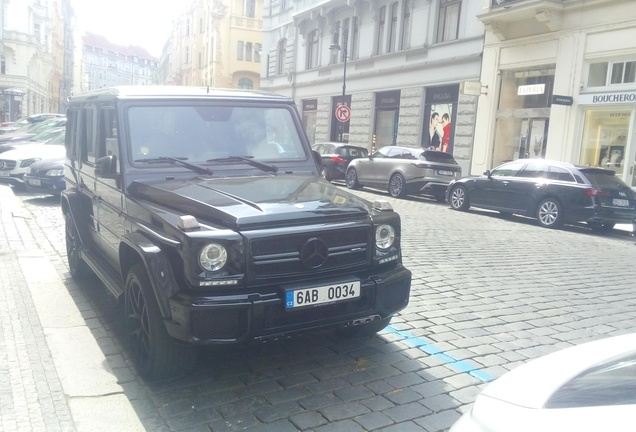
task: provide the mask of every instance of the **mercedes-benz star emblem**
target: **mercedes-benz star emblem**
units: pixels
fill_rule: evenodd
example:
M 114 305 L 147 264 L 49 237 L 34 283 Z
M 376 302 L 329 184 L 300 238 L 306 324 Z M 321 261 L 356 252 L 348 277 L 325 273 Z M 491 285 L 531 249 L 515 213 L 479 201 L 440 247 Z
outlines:
M 324 241 L 318 238 L 310 238 L 302 246 L 300 250 L 300 260 L 307 267 L 315 269 L 321 267 L 326 261 L 328 257 L 328 248 Z
M 5 163 L 4 161 L 0 161 L 0 170 L 4 169 L 5 167 Z

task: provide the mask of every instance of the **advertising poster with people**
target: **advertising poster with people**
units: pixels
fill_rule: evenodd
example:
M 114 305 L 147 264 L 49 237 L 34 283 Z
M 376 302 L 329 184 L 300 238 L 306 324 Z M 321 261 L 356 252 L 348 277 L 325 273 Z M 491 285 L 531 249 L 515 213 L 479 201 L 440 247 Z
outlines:
M 454 139 L 456 115 L 459 91 L 459 84 L 447 86 L 426 88 L 424 116 L 425 120 L 422 136 L 422 148 L 442 151 L 453 154 L 454 146 Z

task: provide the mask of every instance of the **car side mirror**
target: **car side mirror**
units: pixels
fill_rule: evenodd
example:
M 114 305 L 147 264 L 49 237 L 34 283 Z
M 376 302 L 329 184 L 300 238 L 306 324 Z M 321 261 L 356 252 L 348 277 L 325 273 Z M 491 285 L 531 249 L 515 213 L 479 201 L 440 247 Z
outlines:
M 97 177 L 115 179 L 119 179 L 119 175 L 117 172 L 117 158 L 113 155 L 109 155 L 96 160 L 95 171 L 96 178 Z
M 482 173 L 490 179 L 491 177 L 491 171 L 489 170 L 487 170 Z

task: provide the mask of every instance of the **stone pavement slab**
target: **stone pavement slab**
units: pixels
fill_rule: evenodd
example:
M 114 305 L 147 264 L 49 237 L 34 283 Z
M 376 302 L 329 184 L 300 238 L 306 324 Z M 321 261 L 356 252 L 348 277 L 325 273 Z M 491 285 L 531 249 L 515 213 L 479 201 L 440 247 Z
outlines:
M 24 219 L 30 217 L 24 211 L 22 201 L 15 197 L 10 187 L 0 185 L 0 428 L 4 432 L 19 431 L 141 431 L 145 430 L 80 312 L 46 253 L 40 249 Z

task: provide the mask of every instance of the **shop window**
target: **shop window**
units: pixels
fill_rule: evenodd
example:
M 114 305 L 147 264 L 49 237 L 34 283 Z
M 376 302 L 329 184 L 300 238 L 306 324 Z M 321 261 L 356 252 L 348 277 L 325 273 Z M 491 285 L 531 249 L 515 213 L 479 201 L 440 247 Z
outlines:
M 580 160 L 580 165 L 598 166 L 612 170 L 620 174 L 624 171 L 627 138 L 631 116 L 631 108 L 591 109 L 586 111 Z
M 626 61 L 622 62 L 602 62 L 592 63 L 589 65 L 588 84 L 587 82 L 588 87 L 598 87 L 610 85 L 616 85 L 636 82 L 636 61 Z

